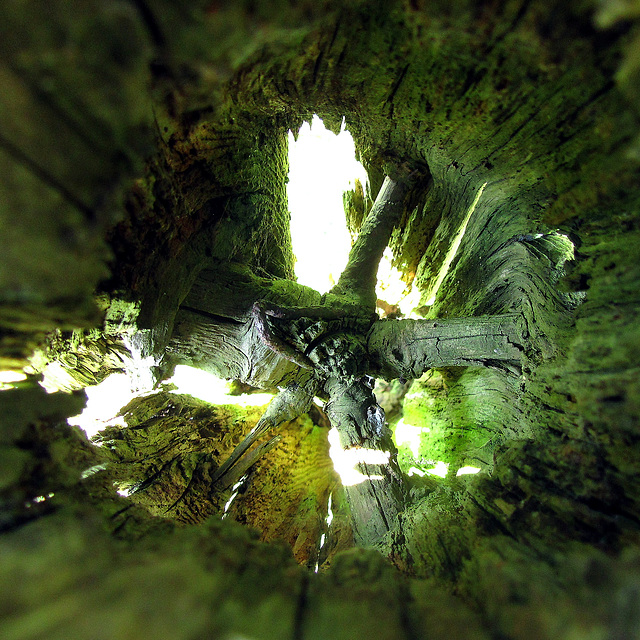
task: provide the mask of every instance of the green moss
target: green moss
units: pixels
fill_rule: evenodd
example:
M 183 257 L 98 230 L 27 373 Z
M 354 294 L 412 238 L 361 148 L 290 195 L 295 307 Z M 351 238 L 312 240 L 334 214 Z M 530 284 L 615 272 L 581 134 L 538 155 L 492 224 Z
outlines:
M 104 637 L 119 638 L 168 633 L 174 638 L 187 638 L 210 633 L 222 638 L 236 634 L 268 640 L 285 637 L 294 624 L 302 577 L 287 549 L 261 546 L 247 530 L 229 523 L 216 523 L 169 532 L 158 538 L 148 538 L 125 546 L 109 536 L 90 510 L 68 509 L 3 537 L 3 564 L 0 577 L 4 590 L 15 579 L 18 584 L 2 602 L 2 634 L 7 639 L 42 636 L 56 638 L 71 635 L 81 637 L 103 633 Z
M 405 397 L 403 408 L 403 423 L 417 427 L 421 432 L 415 432 L 417 452 L 407 445 L 400 446 L 400 462 L 405 473 L 413 466 L 424 471 L 433 468 L 436 463 L 443 462 L 450 465 L 449 474 L 454 474 L 458 468 L 465 466 L 477 467 L 489 472 L 493 465 L 493 453 L 497 445 L 509 438 L 525 438 L 529 436 L 526 423 L 520 420 L 520 411 L 512 403 L 513 383 L 500 374 L 482 369 L 467 368 L 456 370 L 431 370 L 413 384 Z

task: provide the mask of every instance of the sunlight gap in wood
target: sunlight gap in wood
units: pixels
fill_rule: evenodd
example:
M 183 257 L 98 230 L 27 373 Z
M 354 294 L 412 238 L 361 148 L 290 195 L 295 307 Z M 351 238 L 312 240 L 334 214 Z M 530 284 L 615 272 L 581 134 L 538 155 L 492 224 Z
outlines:
M 326 527 L 326 532 L 323 532 L 321 535 L 318 547 L 319 553 L 324 547 L 327 543 L 328 539 L 328 533 L 330 530 L 331 524 L 333 520 L 332 501 L 333 494 L 331 493 L 329 496 L 327 506 L 327 515 L 325 519 Z M 314 572 L 318 574 L 319 566 L 319 560 L 315 565 Z
M 344 121 L 339 135 L 334 134 L 325 128 L 320 118 L 314 115 L 311 124 L 303 124 L 295 141 L 293 133 L 289 132 L 289 181 L 287 187 L 288 202 L 291 215 L 291 230 L 293 249 L 296 260 L 295 270 L 299 283 L 311 287 L 324 294 L 335 284 L 347 263 L 352 241 L 346 225 L 343 201 L 343 192 L 354 188 L 357 178 L 366 190 L 367 175 L 361 163 L 357 161 L 353 139 L 345 127 Z
M 384 476 L 378 475 L 366 475 L 355 469 L 358 464 L 384 465 L 389 463 L 390 456 L 390 452 L 372 449 L 358 448 L 352 448 L 345 451 L 341 446 L 339 433 L 334 426 L 329 432 L 329 439 L 330 447 L 329 454 L 334 464 L 334 468 L 340 477 L 343 486 L 351 486 L 356 485 L 368 480 L 382 480 Z
M 460 245 L 464 236 L 467 226 L 488 183 L 485 182 L 480 188 L 468 210 L 462 223 L 451 244 L 436 280 L 433 285 L 428 295 L 426 305 L 434 305 L 438 291 L 447 274 L 452 263 L 457 254 Z
M 449 464 L 442 461 L 438 461 L 433 468 L 427 469 L 421 469 L 415 466 L 411 467 L 408 472 L 408 476 L 416 475 L 420 476 L 429 475 L 445 478 L 447 476 L 449 468 Z
M 456 473 L 456 476 L 467 475 L 473 475 L 478 473 L 482 470 L 480 468 L 471 466 L 463 466 L 458 469 Z
M 199 369 L 185 365 L 177 365 L 174 374 L 166 383 L 170 385 L 175 385 L 176 389 L 171 389 L 172 393 L 189 395 L 209 403 L 217 405 L 232 405 L 244 407 L 254 406 L 259 407 L 266 405 L 273 399 L 273 394 L 265 393 L 230 395 L 229 390 L 229 382 Z
M 420 449 L 421 437 L 423 433 L 430 433 L 430 427 L 422 427 L 406 423 L 402 417 L 395 425 L 394 430 L 394 438 L 396 446 L 399 447 L 405 444 L 408 446 L 412 453 L 414 458 L 418 458 Z
M 226 503 L 224 509 L 221 519 L 225 519 L 228 515 L 229 510 L 231 505 L 239 494 L 241 486 L 243 485 L 246 479 L 246 475 L 233 485 L 232 489 L 232 493 L 230 497 Z
M 397 268 L 393 266 L 393 256 L 390 248 L 386 247 L 380 262 L 377 277 L 376 293 L 378 300 L 378 312 L 385 312 L 384 306 L 380 305 L 380 300 L 392 307 L 397 307 L 403 317 L 413 319 L 418 319 L 422 317 L 414 312 L 414 308 L 419 306 L 421 295 L 419 289 L 406 284 L 402 279 L 402 274 Z
M 15 383 L 21 382 L 27 379 L 27 375 L 22 372 L 14 371 L 8 370 L 10 371 L 0 371 L 0 390 L 6 390 L 10 389 L 15 388 Z
M 86 387 L 84 390 L 87 396 L 87 403 L 84 410 L 77 416 L 69 417 L 67 421 L 70 425 L 77 426 L 84 430 L 88 438 L 90 438 L 108 426 L 126 426 L 124 419 L 117 413 L 135 397 L 142 395 L 138 390 L 132 390 L 130 375 L 123 373 L 114 373 L 105 378 L 100 384 Z
M 289 132 L 289 177 L 287 191 L 291 220 L 292 245 L 296 261 L 295 269 L 298 282 L 324 293 L 331 289 L 346 266 L 352 240 L 346 226 L 343 198 L 344 191 L 353 189 L 358 179 L 366 194 L 368 178 L 365 169 L 357 159 L 354 143 L 343 122 L 341 132 L 337 135 L 326 129 L 319 116 L 314 116 L 311 123 L 304 123 L 295 140 L 293 133 Z M 380 263 L 376 291 L 377 297 L 392 307 L 397 306 L 404 317 L 414 317 L 411 310 L 419 304 L 420 293 L 417 289 L 412 291 L 402 279 L 402 274 L 392 263 L 392 252 L 387 248 Z
M 152 389 L 140 390 L 137 386 L 139 378 L 128 373 L 115 373 L 107 377 L 104 381 L 97 385 L 86 387 L 87 403 L 81 414 L 69 418 L 68 423 L 82 428 L 89 438 L 108 426 L 126 426 L 124 418 L 118 414 L 132 399 L 153 393 Z M 189 395 L 214 405 L 231 405 L 245 407 L 254 406 L 259 407 L 264 406 L 272 400 L 273 395 L 267 393 L 235 395 L 229 395 L 228 382 L 206 372 L 184 365 L 177 365 L 174 374 L 165 384 L 174 386 L 172 393 Z

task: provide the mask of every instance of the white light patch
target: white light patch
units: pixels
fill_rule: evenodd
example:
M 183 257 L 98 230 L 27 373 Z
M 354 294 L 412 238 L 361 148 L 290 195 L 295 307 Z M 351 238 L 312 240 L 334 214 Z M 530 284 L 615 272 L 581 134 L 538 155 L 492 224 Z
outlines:
M 430 432 L 429 427 L 420 427 L 406 423 L 404 419 L 400 419 L 395 426 L 394 433 L 395 445 L 400 446 L 404 444 L 408 445 L 414 457 L 417 458 L 419 455 L 420 442 L 422 434 Z
M 6 383 L 8 384 L 23 381 L 27 378 L 26 374 L 21 372 L 11 371 L 0 371 L 0 383 Z
M 135 397 L 140 394 L 131 390 L 131 381 L 129 375 L 123 373 L 110 375 L 98 385 L 86 387 L 85 391 L 87 395 L 87 404 L 82 413 L 68 419 L 68 423 L 79 427 L 84 430 L 89 439 L 108 425 L 119 424 L 125 425 L 123 419 L 115 416 L 119 411 Z
M 410 476 L 417 475 L 421 477 L 425 476 L 425 471 L 422 470 L 414 466 L 409 469 L 408 474 Z
M 413 312 L 414 308 L 419 305 L 420 299 L 420 292 L 417 288 L 413 288 L 402 280 L 402 275 L 400 271 L 392 265 L 393 256 L 390 248 L 386 247 L 380 262 L 377 274 L 376 295 L 378 299 L 383 301 L 392 306 L 397 306 L 404 317 L 418 320 L 419 316 Z
M 426 473 L 436 476 L 444 478 L 446 477 L 448 472 L 449 464 L 440 461 L 436 463 L 434 468 L 426 470 Z
M 296 257 L 295 271 L 299 282 L 324 293 L 331 289 L 346 266 L 351 245 L 351 238 L 346 225 L 343 201 L 343 192 L 353 188 L 358 178 L 364 187 L 368 177 L 361 163 L 356 160 L 353 139 L 343 126 L 341 133 L 337 136 L 326 129 L 318 116 L 314 116 L 311 125 L 304 123 L 300 130 L 296 141 L 292 133 L 289 134 L 289 181 L 287 187 L 288 202 L 291 215 L 291 230 L 293 250 Z
M 372 449 L 354 448 L 343 451 L 340 441 L 339 433 L 336 428 L 331 428 L 329 432 L 329 438 L 330 448 L 329 453 L 334 465 L 334 467 L 341 479 L 343 486 L 353 486 L 368 480 L 382 480 L 384 476 L 378 475 L 373 475 L 367 476 L 356 470 L 355 466 L 362 463 L 377 465 L 388 464 L 390 456 L 390 452 Z
M 478 191 L 473 202 L 469 208 L 461 225 L 451 244 L 437 278 L 431 289 L 426 305 L 433 305 L 436 299 L 437 293 L 448 272 L 451 265 L 456 255 L 470 219 L 475 209 L 484 190 L 488 183 L 485 182 Z
M 456 475 L 457 476 L 473 474 L 478 474 L 481 470 L 482 469 L 476 467 L 470 466 L 463 466 L 457 470 Z
M 171 393 L 182 394 L 187 394 L 213 404 L 222 405 L 233 405 L 245 407 L 255 406 L 259 407 L 269 403 L 273 399 L 273 395 L 268 393 L 233 395 L 229 394 L 228 382 L 204 371 L 184 365 L 177 365 L 174 374 L 167 382 L 178 387 Z
M 332 501 L 332 495 L 331 493 L 328 500 L 327 511 L 327 516 L 325 520 L 328 528 L 330 527 L 333 520 Z
M 228 512 L 231 505 L 237 496 L 239 492 L 237 491 L 238 490 L 234 491 L 229 499 L 226 503 L 224 507 L 223 516 L 222 514 L 222 519 L 224 519 L 228 516 Z
M 130 384 L 133 389 L 139 392 L 143 393 L 149 390 L 153 389 L 155 381 L 153 370 L 158 363 L 153 355 L 142 356 L 145 350 L 145 343 L 149 340 L 147 330 L 128 335 L 123 336 L 123 341 L 125 345 L 129 350 L 131 356 L 131 360 L 127 368 L 130 379 Z

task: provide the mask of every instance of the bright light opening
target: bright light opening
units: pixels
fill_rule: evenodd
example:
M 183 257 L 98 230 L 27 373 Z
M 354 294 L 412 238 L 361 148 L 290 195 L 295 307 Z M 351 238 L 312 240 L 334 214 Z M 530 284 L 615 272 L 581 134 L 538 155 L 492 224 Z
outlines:
M 395 424 L 394 435 L 395 442 L 398 447 L 404 444 L 408 445 L 412 453 L 414 458 L 418 458 L 421 438 L 421 434 L 430 432 L 430 427 L 420 427 L 406 423 L 403 418 L 401 419 Z
M 359 448 L 355 448 L 344 450 L 341 445 L 339 434 L 335 427 L 330 429 L 329 434 L 329 438 L 330 448 L 329 453 L 334 465 L 334 467 L 341 479 L 343 486 L 353 486 L 368 480 L 382 480 L 384 476 L 378 475 L 372 475 L 368 476 L 356 470 L 355 467 L 359 464 L 363 463 L 375 465 L 388 464 L 391 453 L 379 450 Z
M 327 528 L 329 528 L 330 527 L 333 520 L 332 501 L 332 494 L 329 495 L 329 496 L 327 508 L 327 516 L 325 520 L 326 522 Z
M 289 179 L 287 191 L 291 220 L 291 231 L 293 248 L 296 259 L 295 271 L 299 282 L 324 293 L 331 289 L 346 266 L 351 245 L 351 238 L 346 225 L 343 202 L 343 192 L 354 188 L 356 178 L 365 186 L 367 175 L 361 163 L 356 160 L 353 139 L 343 126 L 340 134 L 336 135 L 327 130 L 318 116 L 314 116 L 311 125 L 305 123 L 300 130 L 297 141 L 289 133 Z
M 123 342 L 128 349 L 131 355 L 131 360 L 127 368 L 130 379 L 130 385 L 132 389 L 143 393 L 153 388 L 155 380 L 154 379 L 153 369 L 157 364 L 155 357 L 151 355 L 143 356 L 145 350 L 145 344 L 148 340 L 148 330 L 146 330 L 123 336 Z
M 146 395 L 152 391 L 142 392 L 138 389 L 132 389 L 132 376 L 124 374 L 111 374 L 102 383 L 84 388 L 88 398 L 86 407 L 81 414 L 68 419 L 68 424 L 81 427 L 90 438 L 108 426 L 127 426 L 123 417 L 116 414 L 134 398 Z M 168 382 L 176 387 L 171 393 L 186 394 L 212 404 L 248 407 L 263 407 L 273 399 L 273 394 L 263 393 L 257 394 L 229 395 L 228 382 L 203 371 L 183 365 L 177 365 L 174 375 Z M 138 379 L 133 381 L 135 388 Z
M 417 475 L 423 477 L 428 474 L 433 476 L 437 476 L 443 478 L 447 476 L 448 472 L 449 464 L 441 461 L 435 463 L 435 467 L 429 469 L 423 470 L 415 466 L 411 467 L 408 471 L 409 476 Z
M 245 481 L 247 475 L 243 475 L 238 482 L 235 483 L 232 488 L 232 493 L 229 499 L 225 504 L 223 513 L 221 517 L 224 520 L 228 515 L 229 510 L 232 504 L 239 494 L 241 487 Z
M 92 437 L 107 426 L 118 424 L 122 426 L 126 426 L 122 417 L 116 417 L 120 410 L 140 393 L 131 390 L 131 380 L 128 374 L 111 374 L 98 385 L 86 387 L 87 403 L 82 413 L 68 419 L 68 423 L 79 427 L 84 430 L 88 438 Z
M 231 505 L 237 496 L 239 492 L 237 490 L 232 493 L 232 494 L 229 499 L 226 503 L 224 507 L 223 516 L 222 514 L 222 519 L 224 519 L 227 517 L 229 509 Z
M 27 377 L 25 373 L 14 371 L 0 371 L 0 384 L 9 384 L 24 381 Z
M 166 382 L 177 387 L 172 393 L 181 394 L 186 394 L 212 404 L 221 405 L 234 405 L 244 407 L 260 407 L 269 403 L 274 395 L 267 393 L 229 395 L 229 382 L 204 371 L 185 365 L 179 365 L 175 367 L 174 375 Z
M 13 384 L 21 382 L 27 379 L 27 375 L 21 372 L 13 371 L 0 371 L 0 390 L 3 390 L 15 388 Z
M 392 254 L 391 249 L 387 247 L 380 262 L 377 276 L 376 295 L 378 299 L 392 306 L 397 306 L 402 316 L 418 320 L 419 316 L 413 312 L 413 309 L 419 305 L 420 299 L 420 292 L 417 288 L 413 288 L 402 280 L 402 275 L 400 271 L 392 265 Z M 382 312 L 386 309 L 378 307 Z
M 452 263 L 457 253 L 462 240 L 471 217 L 488 183 L 485 182 L 478 191 L 473 202 L 469 208 L 461 225 L 451 244 L 437 278 L 430 291 L 426 304 L 432 306 L 435 302 L 438 291 L 447 274 Z
M 463 466 L 457 470 L 456 475 L 457 476 L 473 474 L 478 474 L 481 470 L 482 469 L 476 467 L 470 466 Z
M 440 461 L 435 463 L 435 467 L 431 469 L 427 469 L 425 473 L 443 478 L 447 476 L 449 465 L 450 464 Z

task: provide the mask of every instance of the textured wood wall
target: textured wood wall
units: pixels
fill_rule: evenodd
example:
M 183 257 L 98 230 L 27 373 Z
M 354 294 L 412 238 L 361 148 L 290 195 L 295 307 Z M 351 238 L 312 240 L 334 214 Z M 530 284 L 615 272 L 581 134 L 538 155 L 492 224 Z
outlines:
M 67 354 L 66 367 L 84 383 L 105 376 L 93 353 L 87 367 L 77 360 L 78 343 L 50 331 L 101 327 L 102 315 L 113 299 L 137 305 L 149 355 L 161 352 L 169 342 L 179 306 L 202 271 L 235 260 L 263 277 L 292 277 L 285 192 L 287 131 L 317 113 L 335 130 L 344 116 L 377 191 L 384 174 L 405 162 L 426 167 L 434 183 L 396 231 L 391 245 L 406 277 L 423 291 L 422 311 L 428 318 L 521 312 L 530 334 L 523 373 L 448 369 L 414 387 L 425 420 L 444 425 L 432 445 L 459 466 L 476 456 L 486 471 L 476 477 L 412 480 L 412 504 L 377 550 L 354 549 L 332 556 L 329 568 L 317 575 L 294 560 L 314 565 L 328 491 L 335 487 L 321 428 L 305 420 L 287 427 L 284 446 L 244 498 L 232 505 L 234 519 L 260 527 L 261 535 L 228 520 L 189 525 L 151 516 L 145 507 L 116 495 L 111 470 L 81 478 L 82 471 L 117 456 L 95 448 L 63 421 L 83 404 L 80 395 L 47 395 L 28 381 L 19 389 L 0 391 L 1 628 L 3 638 L 136 638 L 148 636 L 238 638 L 631 638 L 640 636 L 638 531 L 640 526 L 638 390 L 640 247 L 638 3 L 497 2 L 191 3 L 186 10 L 172 2 L 6 1 L 0 6 L 0 121 L 0 369 L 21 369 L 46 334 L 52 359 Z M 181 416 L 152 405 L 137 438 L 177 448 L 182 457 L 167 471 L 171 496 L 199 469 L 204 495 L 207 474 L 188 438 L 178 437 L 187 416 L 205 428 L 216 411 L 187 407 Z M 455 231 L 482 190 L 462 243 L 433 305 L 428 298 Z M 350 545 L 344 517 L 334 526 L 334 551 Z M 563 264 L 563 236 L 575 245 L 575 259 Z M 118 365 L 117 347 L 107 341 L 100 348 Z

